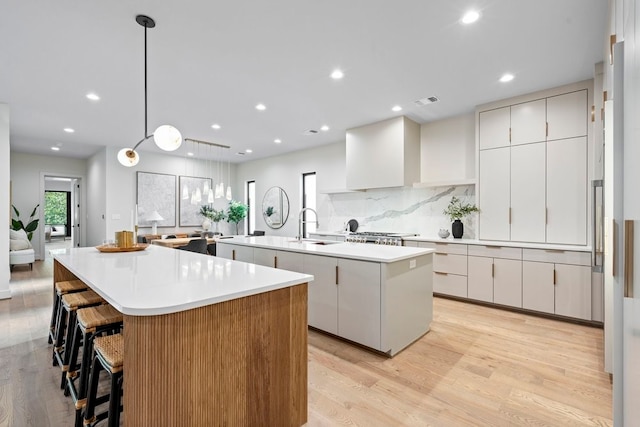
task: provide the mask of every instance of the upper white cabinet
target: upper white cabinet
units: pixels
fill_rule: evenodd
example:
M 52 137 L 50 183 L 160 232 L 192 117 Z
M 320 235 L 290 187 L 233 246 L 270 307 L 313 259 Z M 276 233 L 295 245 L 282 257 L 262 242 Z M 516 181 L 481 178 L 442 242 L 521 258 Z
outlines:
M 510 139 L 511 145 L 516 145 L 537 142 L 542 142 L 546 140 L 546 107 L 545 99 L 532 101 L 511 106 L 511 130 Z
M 546 92 L 543 97 L 498 108 L 489 105 L 485 111 L 478 111 L 478 172 L 479 239 L 492 240 L 579 245 L 587 245 L 587 220 L 588 216 L 587 195 L 589 178 L 588 173 L 588 90 L 584 83 L 566 87 L 566 93 L 561 93 L 562 89 Z M 499 138 L 508 122 L 509 141 Z
M 492 110 L 480 112 L 479 130 L 480 139 L 480 150 L 487 149 L 506 147 L 510 145 L 510 107 L 505 107 Z
M 570 138 L 587 135 L 588 109 L 587 90 L 582 90 L 547 98 L 547 110 L 548 132 L 547 140 L 553 140 Z
M 347 130 L 346 137 L 346 184 L 348 189 L 365 189 L 406 186 L 411 186 L 415 182 L 420 181 L 420 126 L 406 117 L 402 116 L 380 122 Z

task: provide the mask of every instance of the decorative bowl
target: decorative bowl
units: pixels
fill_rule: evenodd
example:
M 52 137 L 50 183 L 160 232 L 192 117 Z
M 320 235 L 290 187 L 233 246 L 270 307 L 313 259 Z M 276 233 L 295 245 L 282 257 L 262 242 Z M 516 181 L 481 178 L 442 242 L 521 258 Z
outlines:
M 449 237 L 450 233 L 447 229 L 440 229 L 438 232 L 438 236 L 443 239 Z

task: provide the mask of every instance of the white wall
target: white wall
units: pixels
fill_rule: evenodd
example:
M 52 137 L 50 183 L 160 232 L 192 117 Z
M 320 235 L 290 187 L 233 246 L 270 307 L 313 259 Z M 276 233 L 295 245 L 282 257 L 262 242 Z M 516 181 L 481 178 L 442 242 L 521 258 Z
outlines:
M 10 113 L 8 104 L 0 104 L 0 223 L 10 224 L 10 196 L 9 192 L 10 184 L 10 176 L 9 172 L 11 155 L 9 142 L 10 134 L 9 130 L 10 126 Z M 4 250 L 0 250 L 0 299 L 11 298 L 9 287 L 10 276 L 9 259 L 9 226 L 0 227 L 0 241 L 5 248 Z
M 87 182 L 84 184 L 87 191 L 87 204 L 86 217 L 85 221 L 87 225 L 85 229 L 86 241 L 86 246 L 96 246 L 104 242 L 106 235 L 106 198 L 107 190 L 106 167 L 106 147 L 95 154 L 87 160 Z
M 10 162 L 13 204 L 20 210 L 20 217 L 23 221 L 28 220 L 30 213 L 37 204 L 41 205 L 38 211 L 40 220 L 39 225 L 32 239 L 32 244 L 36 252 L 36 259 L 44 259 L 44 226 L 44 212 L 42 204 L 44 199 L 44 175 L 80 177 L 86 183 L 86 161 L 81 159 L 69 158 L 58 156 L 44 156 L 26 153 L 12 152 Z M 81 218 L 85 211 L 81 203 Z M 86 200 L 86 195 L 83 190 L 82 200 Z
M 65 181 L 45 179 L 45 191 L 51 191 L 68 192 L 72 191 L 72 186 L 71 188 L 72 181 Z
M 473 112 L 465 115 L 458 116 L 421 125 L 421 182 L 439 182 L 463 179 L 475 179 L 475 116 Z
M 238 168 L 238 181 L 243 183 L 250 180 L 256 180 L 256 197 L 259 208 L 266 191 L 273 186 L 283 187 L 290 200 L 290 217 L 281 229 L 272 230 L 267 227 L 260 210 L 256 216 L 256 229 L 263 230 L 272 235 L 296 236 L 298 232 L 298 213 L 302 205 L 301 198 L 301 182 L 303 173 L 316 172 L 318 193 L 317 203 L 320 225 L 319 230 L 330 231 L 340 231 L 349 219 L 356 219 L 360 224 L 361 230 L 396 232 L 410 232 L 432 237 L 437 235 L 437 231 L 441 228 L 450 229 L 450 221 L 442 213 L 451 197 L 455 195 L 470 203 L 475 203 L 474 186 L 454 186 L 416 189 L 409 187 L 370 190 L 361 192 L 333 192 L 324 195 L 323 191 L 334 191 L 345 188 L 345 171 L 346 159 L 344 142 L 334 144 L 241 164 Z M 475 217 L 465 219 L 465 238 L 475 238 Z M 446 130 L 440 130 L 440 134 L 446 139 Z M 451 130 L 457 132 L 458 128 L 452 125 Z

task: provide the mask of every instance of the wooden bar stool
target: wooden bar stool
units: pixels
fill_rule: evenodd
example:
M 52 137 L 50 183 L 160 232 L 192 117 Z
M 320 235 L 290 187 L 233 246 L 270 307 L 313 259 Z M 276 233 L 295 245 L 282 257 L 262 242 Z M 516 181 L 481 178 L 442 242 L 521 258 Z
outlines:
M 114 427 L 119 425 L 120 413 L 122 409 L 120 402 L 122 394 L 123 372 L 124 340 L 122 333 L 100 337 L 96 337 L 94 341 L 94 352 L 93 365 L 91 371 L 89 390 L 84 418 L 84 426 L 93 426 L 103 419 L 108 418 L 108 427 Z M 104 370 L 110 375 L 110 392 L 108 395 L 97 397 L 97 393 L 100 371 Z M 95 415 L 95 408 L 99 404 L 107 401 L 108 398 L 109 404 L 108 411 Z
M 76 411 L 76 420 L 75 425 L 78 427 L 82 426 L 82 416 L 81 412 L 86 403 L 86 393 L 93 349 L 93 343 L 95 338 L 102 334 L 113 334 L 121 331 L 123 319 L 123 315 L 109 304 L 77 309 L 76 325 L 68 325 L 75 330 L 69 349 L 65 351 L 63 363 L 70 368 L 66 371 L 67 388 L 64 395 L 72 395 Z M 82 344 L 82 360 L 80 365 L 77 364 L 78 352 Z
M 56 327 L 58 318 L 58 314 L 61 306 L 61 297 L 67 293 L 80 292 L 88 289 L 88 286 L 83 282 L 79 280 L 72 280 L 68 281 L 64 281 L 56 282 L 54 286 L 54 297 L 49 334 L 48 343 L 52 344 L 56 336 Z
M 72 341 L 77 310 L 81 308 L 98 305 L 105 303 L 104 299 L 92 290 L 89 290 L 62 295 L 62 306 L 58 314 L 56 337 L 52 356 L 56 359 L 56 363 L 61 367 L 63 374 L 61 381 L 61 390 L 66 386 L 65 375 L 68 368 L 63 362 L 64 358 L 64 353 Z

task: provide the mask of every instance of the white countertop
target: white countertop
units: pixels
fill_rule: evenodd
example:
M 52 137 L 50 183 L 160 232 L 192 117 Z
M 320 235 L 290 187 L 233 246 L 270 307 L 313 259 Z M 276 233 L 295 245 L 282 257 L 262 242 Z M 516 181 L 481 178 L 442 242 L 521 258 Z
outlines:
M 315 279 L 310 275 L 281 270 L 200 254 L 152 245 L 142 252 L 100 253 L 96 248 L 74 248 L 54 254 L 54 258 L 122 313 L 126 315 L 145 316 L 158 315 L 178 312 L 305 283 Z
M 385 263 L 390 263 L 436 252 L 431 249 L 358 243 L 342 242 L 329 242 L 332 244 L 322 245 L 314 244 L 312 239 L 307 239 L 299 242 L 293 237 L 269 236 L 257 236 L 253 237 L 237 237 L 220 240 L 216 244 L 231 244 L 286 251 L 307 253 L 327 256 Z
M 420 236 L 416 236 L 414 237 L 406 237 L 402 239 L 408 241 L 427 242 L 448 243 L 457 244 L 480 245 L 494 246 L 513 247 L 532 249 L 563 250 L 568 251 L 591 252 L 591 246 L 563 245 L 540 243 L 515 242 L 507 241 L 495 241 L 471 239 L 459 238 L 461 239 L 455 239 L 451 236 L 447 238 Z

